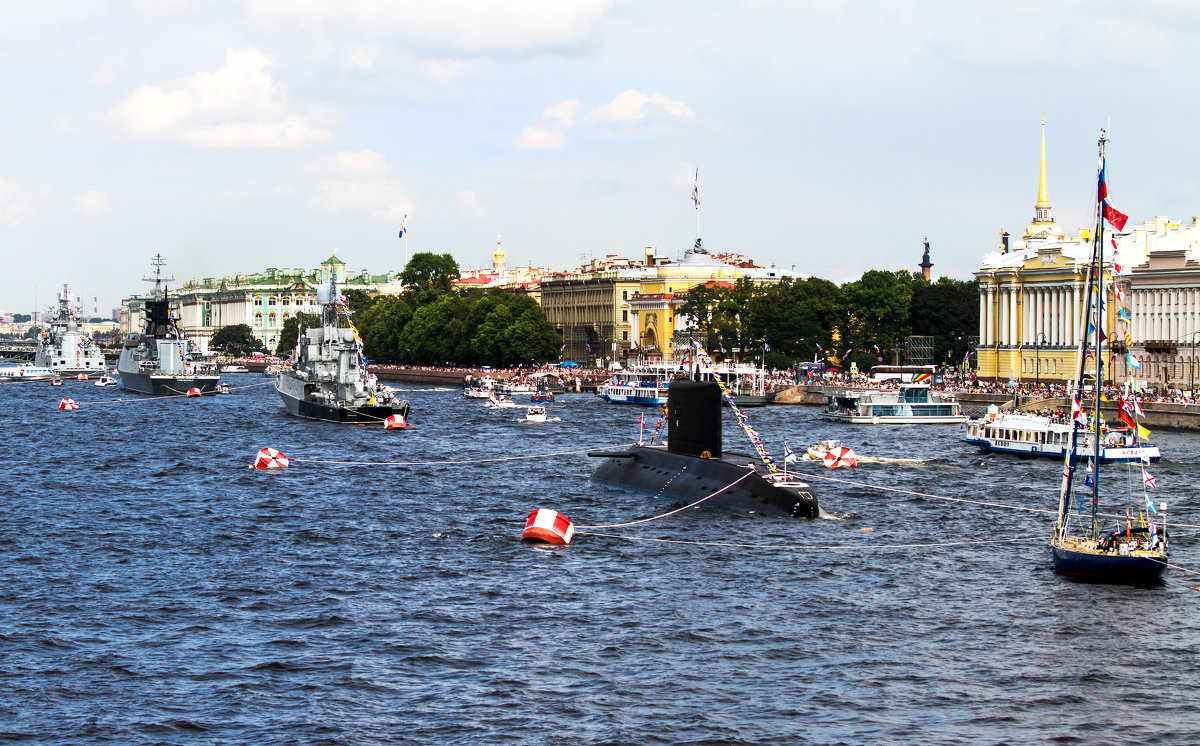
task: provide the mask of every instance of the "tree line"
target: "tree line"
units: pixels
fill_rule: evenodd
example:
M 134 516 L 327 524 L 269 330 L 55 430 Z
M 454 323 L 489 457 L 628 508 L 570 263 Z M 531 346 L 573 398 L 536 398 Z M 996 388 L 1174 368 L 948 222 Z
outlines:
M 931 337 L 934 364 L 961 363 L 978 328 L 978 283 L 942 277 L 931 283 L 915 272 L 868 270 L 858 279 L 839 286 L 821 278 L 786 279 L 776 284 L 759 285 L 744 277 L 729 287 L 721 284 L 696 286 L 688 292 L 679 312 L 690 318 L 702 343 L 714 357 L 763 362 L 767 367 L 786 368 L 803 361 L 824 360 L 848 368 L 853 361 L 863 370 L 880 363 L 910 363 L 906 342 L 912 335 Z M 560 359 L 561 337 L 534 298 L 501 290 L 455 289 L 452 284 L 460 270 L 450 254 L 415 253 L 400 277 L 405 290 L 398 296 L 372 296 L 356 288 L 344 291 L 367 356 L 372 361 L 418 365 L 496 366 L 536 365 Z M 299 313 L 284 321 L 276 355 L 289 356 L 303 330 L 320 324 L 318 315 Z M 230 352 L 256 349 L 250 328 L 229 328 L 215 334 L 211 346 Z
M 978 283 L 942 277 L 931 283 L 917 272 L 869 270 L 858 279 L 839 286 L 823 278 L 786 279 L 775 285 L 757 285 L 747 278 L 739 278 L 732 287 L 702 285 L 690 289 L 679 312 L 692 318 L 703 343 L 711 354 L 763 362 L 768 367 L 786 368 L 798 361 L 829 361 L 847 369 L 852 362 L 865 371 L 873 365 L 911 363 L 910 336 L 930 337 L 932 362 L 936 364 L 958 364 L 964 359 L 979 324 Z

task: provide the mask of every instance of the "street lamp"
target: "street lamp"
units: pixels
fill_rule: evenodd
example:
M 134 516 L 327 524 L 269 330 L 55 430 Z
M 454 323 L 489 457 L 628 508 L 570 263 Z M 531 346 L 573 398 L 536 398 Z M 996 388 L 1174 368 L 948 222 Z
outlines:
M 1040 346 L 1047 343 L 1046 342 L 1045 334 L 1039 332 L 1035 338 L 1035 388 L 1040 389 Z
M 1191 335 L 1192 357 L 1189 367 L 1189 385 L 1193 401 L 1195 398 L 1195 392 L 1194 379 L 1196 360 L 1196 342 L 1197 336 L 1200 336 L 1200 332 L 1193 332 Z

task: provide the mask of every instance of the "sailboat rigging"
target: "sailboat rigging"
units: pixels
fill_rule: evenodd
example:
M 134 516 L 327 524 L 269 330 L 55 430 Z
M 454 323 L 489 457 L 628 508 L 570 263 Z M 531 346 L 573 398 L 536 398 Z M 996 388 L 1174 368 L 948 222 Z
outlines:
M 1093 248 L 1088 270 L 1081 328 L 1072 398 L 1070 445 L 1065 452 L 1056 523 L 1051 544 L 1054 568 L 1057 573 L 1091 581 L 1126 583 L 1158 583 L 1167 564 L 1168 551 L 1164 516 L 1159 526 L 1155 521 L 1158 510 L 1144 490 L 1155 483 L 1142 464 L 1142 488 L 1145 504 L 1133 510 L 1126 508 L 1123 529 L 1119 517 L 1100 513 L 1101 496 L 1100 459 L 1087 457 L 1083 487 L 1077 506 L 1073 506 L 1072 489 L 1079 481 L 1076 477 L 1080 459 L 1075 446 L 1085 428 L 1091 430 L 1098 440 L 1101 430 L 1102 385 L 1104 380 L 1106 299 L 1104 243 L 1105 222 L 1121 231 L 1127 218 L 1109 203 L 1106 179 L 1106 133 L 1102 130 L 1098 144 L 1099 155 Z M 1093 412 L 1090 422 L 1085 406 L 1085 361 L 1088 357 L 1094 361 Z M 1122 396 L 1121 403 L 1122 419 L 1128 422 L 1137 406 L 1135 398 L 1130 406 Z M 1117 517 L 1117 529 L 1101 535 L 1101 518 Z M 1090 495 L 1090 509 L 1085 511 L 1084 500 Z

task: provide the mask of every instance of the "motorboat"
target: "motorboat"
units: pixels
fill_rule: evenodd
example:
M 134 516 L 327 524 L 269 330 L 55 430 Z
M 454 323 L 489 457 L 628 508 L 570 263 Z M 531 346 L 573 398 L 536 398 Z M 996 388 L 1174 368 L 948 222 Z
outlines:
M 968 419 L 961 412 L 959 403 L 951 393 L 932 390 L 927 383 L 911 383 L 888 389 L 825 387 L 822 392 L 827 396 L 827 407 L 818 414 L 822 420 L 846 423 L 877 424 L 962 424 Z

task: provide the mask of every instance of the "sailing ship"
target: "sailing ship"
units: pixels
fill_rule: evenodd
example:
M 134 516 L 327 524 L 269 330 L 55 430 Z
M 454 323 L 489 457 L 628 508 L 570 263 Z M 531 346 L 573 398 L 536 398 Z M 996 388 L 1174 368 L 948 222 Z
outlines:
M 1104 228 L 1106 221 L 1119 231 L 1128 219 L 1109 204 L 1105 172 L 1106 135 L 1102 130 L 1099 142 L 1099 163 L 1096 206 L 1096 227 L 1083 308 L 1083 333 L 1079 342 L 1075 380 L 1073 384 L 1070 441 L 1065 453 L 1056 522 L 1051 543 L 1053 566 L 1057 573 L 1094 582 L 1149 584 L 1159 582 L 1167 563 L 1168 550 L 1164 516 L 1156 520 L 1165 510 L 1165 503 L 1156 507 L 1146 488 L 1155 486 L 1155 479 L 1139 463 L 1141 490 L 1136 505 L 1125 508 L 1124 514 L 1101 513 L 1101 460 L 1080 457 L 1076 444 L 1087 430 L 1101 427 L 1100 408 L 1105 356 L 1109 349 L 1103 345 L 1108 287 L 1115 287 L 1119 274 L 1114 256 L 1105 265 Z M 1120 418 L 1132 427 L 1144 429 L 1137 422 L 1137 400 L 1122 396 L 1119 405 Z M 1094 409 L 1090 422 L 1083 398 L 1086 377 L 1095 384 L 1092 394 Z M 1116 527 L 1107 531 L 1101 529 L 1102 520 L 1115 519 Z M 1086 374 L 1084 360 L 1094 360 L 1094 374 Z M 1112 282 L 1105 282 L 1106 265 L 1112 272 Z M 1078 475 L 1080 462 L 1084 462 L 1083 480 Z
M 220 376 L 213 365 L 192 359 L 188 351 L 188 343 L 180 331 L 170 307 L 167 284 L 169 279 L 162 276 L 163 259 L 159 253 L 151 262 L 155 269 L 155 276 L 142 279 L 155 284 L 152 296 L 145 301 L 145 318 L 142 332 L 129 335 L 124 342 L 116 369 L 123 389 L 152 395 L 185 395 L 194 388 L 205 394 L 213 393 Z
M 89 335 L 80 329 L 76 311 L 71 308 L 68 285 L 64 282 L 62 291 L 58 296 L 58 306 L 54 309 L 48 328 L 38 335 L 34 361 L 34 366 L 51 369 L 58 373 L 73 374 L 103 374 L 106 370 L 106 362 L 102 352 Z
M 331 277 L 329 285 L 317 289 L 318 302 L 322 307 L 321 326 L 305 330 L 298 341 L 291 365 L 279 372 L 276 378 L 276 388 L 290 414 L 305 418 L 345 423 L 382 424 L 391 415 L 408 416 L 409 404 L 395 396 L 391 390 L 379 384 L 375 376 L 369 373 L 367 360 L 362 353 L 362 343 L 350 317 L 350 312 L 334 281 Z M 344 319 L 345 327 L 339 324 Z

